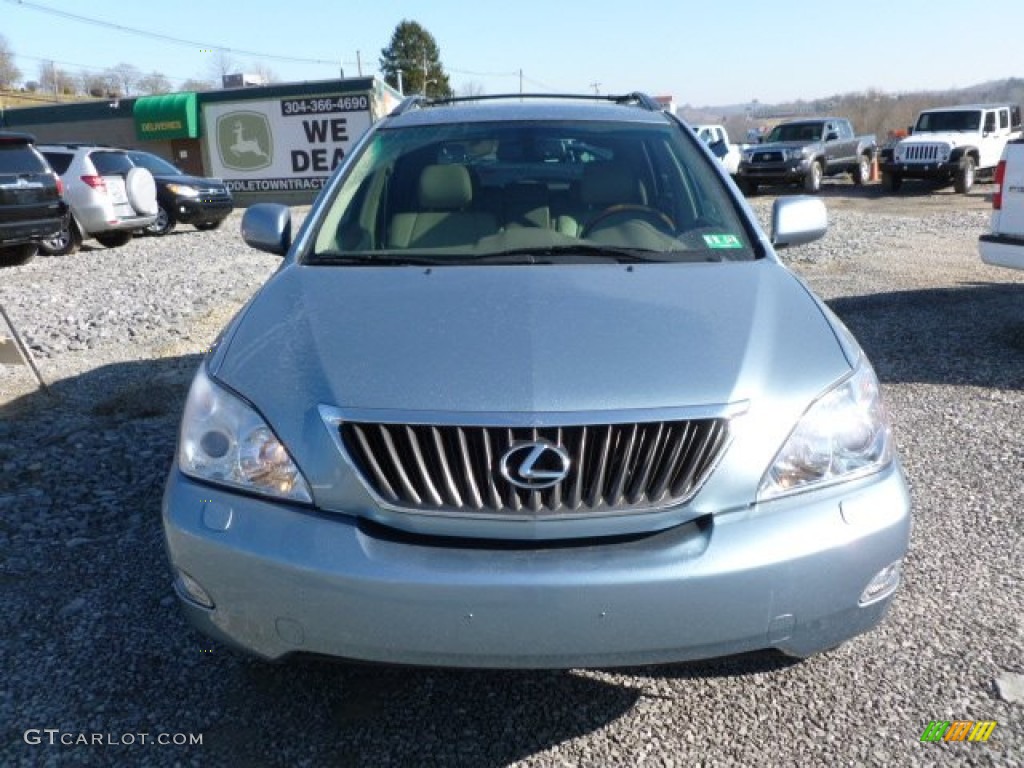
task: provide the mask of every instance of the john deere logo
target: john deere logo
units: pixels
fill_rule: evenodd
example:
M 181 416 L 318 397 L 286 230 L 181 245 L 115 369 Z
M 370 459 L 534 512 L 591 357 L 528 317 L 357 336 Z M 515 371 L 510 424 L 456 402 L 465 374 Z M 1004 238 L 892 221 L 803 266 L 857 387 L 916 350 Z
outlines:
M 218 148 L 222 165 L 235 170 L 247 171 L 263 169 L 271 165 L 273 156 L 273 145 L 269 122 L 265 114 L 249 111 L 236 111 L 220 116 L 217 121 Z

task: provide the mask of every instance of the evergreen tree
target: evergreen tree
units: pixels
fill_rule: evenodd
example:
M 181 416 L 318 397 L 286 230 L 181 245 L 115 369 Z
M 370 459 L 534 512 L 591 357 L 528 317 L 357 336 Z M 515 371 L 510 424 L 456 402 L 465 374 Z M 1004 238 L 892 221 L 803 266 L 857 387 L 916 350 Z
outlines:
M 415 21 L 403 20 L 395 29 L 389 46 L 381 51 L 380 68 L 387 83 L 397 88 L 399 84 L 399 70 L 402 76 L 402 88 L 406 94 L 425 94 L 432 98 L 445 98 L 453 95 L 449 80 L 440 61 L 439 48 L 434 38 L 428 31 Z

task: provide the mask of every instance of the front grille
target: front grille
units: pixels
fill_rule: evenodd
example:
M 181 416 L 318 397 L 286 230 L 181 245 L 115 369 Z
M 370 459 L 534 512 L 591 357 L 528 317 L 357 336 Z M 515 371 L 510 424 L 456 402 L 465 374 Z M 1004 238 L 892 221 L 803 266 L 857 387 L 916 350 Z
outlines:
M 781 152 L 773 151 L 771 152 L 757 152 L 753 154 L 753 163 L 783 162 L 783 155 Z
M 912 145 L 906 145 L 904 149 L 903 160 L 910 162 L 932 162 L 936 161 L 939 155 L 941 145 L 937 144 L 916 144 Z
M 364 481 L 386 503 L 413 511 L 526 516 L 563 515 L 588 515 L 620 511 L 639 511 L 683 502 L 693 495 L 706 478 L 727 441 L 728 420 L 711 418 L 694 420 L 558 427 L 510 427 L 445 426 L 344 422 L 339 426 L 342 442 Z M 538 490 L 519 488 L 507 480 L 500 471 L 501 458 L 514 446 L 540 441 L 562 447 L 569 457 L 568 475 L 551 487 Z

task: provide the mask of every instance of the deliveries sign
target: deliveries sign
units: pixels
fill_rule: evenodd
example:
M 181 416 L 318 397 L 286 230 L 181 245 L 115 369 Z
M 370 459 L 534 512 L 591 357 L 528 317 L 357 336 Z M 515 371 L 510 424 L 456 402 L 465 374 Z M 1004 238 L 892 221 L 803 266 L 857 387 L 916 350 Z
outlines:
M 371 124 L 370 97 L 365 94 L 340 96 L 322 96 L 210 104 L 203 107 L 206 129 L 212 140 L 210 150 L 212 175 L 222 177 L 233 192 L 301 191 L 321 189 L 332 170 L 342 161 L 353 144 Z

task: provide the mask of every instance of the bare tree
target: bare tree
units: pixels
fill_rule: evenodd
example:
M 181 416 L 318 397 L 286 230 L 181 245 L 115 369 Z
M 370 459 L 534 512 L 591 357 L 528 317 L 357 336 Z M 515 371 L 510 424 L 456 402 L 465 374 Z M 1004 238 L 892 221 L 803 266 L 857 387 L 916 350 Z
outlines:
M 223 87 L 223 76 L 238 72 L 238 63 L 226 50 L 218 49 L 212 55 L 210 63 L 208 65 L 208 71 L 211 79 L 216 82 L 217 87 Z
M 173 88 L 168 78 L 160 72 L 154 70 L 148 74 L 139 79 L 137 86 L 139 92 L 148 95 L 153 95 L 169 93 Z
M 468 81 L 456 90 L 456 95 L 465 98 L 473 98 L 481 96 L 485 94 L 485 89 L 478 81 Z
M 0 34 L 0 88 L 5 89 L 12 89 L 17 82 L 21 79 L 22 74 L 18 67 L 14 64 L 14 53 L 6 39 Z
M 255 74 L 261 77 L 264 83 L 278 83 L 280 79 L 276 72 L 263 62 L 254 62 L 247 72 Z
M 184 81 L 181 86 L 181 91 L 191 91 L 196 92 L 213 90 L 216 86 L 211 81 L 203 79 L 191 78 Z
M 75 76 L 66 70 L 56 66 L 53 61 L 39 63 L 39 74 L 40 89 L 45 93 L 57 95 L 73 95 L 79 92 Z
M 121 94 L 125 96 L 130 96 L 134 94 L 137 84 L 142 76 L 140 71 L 134 66 L 128 63 L 122 62 L 107 70 L 107 74 L 115 80 L 119 86 Z

